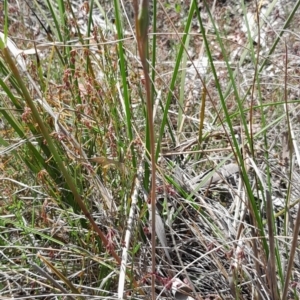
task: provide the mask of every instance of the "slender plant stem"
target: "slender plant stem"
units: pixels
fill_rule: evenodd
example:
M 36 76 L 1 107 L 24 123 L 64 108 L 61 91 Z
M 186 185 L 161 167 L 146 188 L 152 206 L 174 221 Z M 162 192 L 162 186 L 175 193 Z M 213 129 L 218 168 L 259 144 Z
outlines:
M 152 233 L 151 237 L 152 251 L 152 299 L 155 300 L 155 277 L 156 263 L 155 259 L 156 239 L 156 232 L 155 228 L 156 220 L 155 216 L 156 212 L 156 197 L 155 193 L 156 187 L 156 180 L 155 147 L 154 133 L 153 114 L 150 80 L 148 64 L 147 60 L 148 44 L 148 37 L 149 15 L 149 0 L 141 0 L 139 8 L 138 6 L 137 0 L 134 2 L 134 6 L 136 14 L 136 25 L 138 48 L 139 53 L 142 65 L 145 78 L 146 98 L 147 115 L 149 131 L 150 141 L 151 172 L 151 208 L 151 221 Z

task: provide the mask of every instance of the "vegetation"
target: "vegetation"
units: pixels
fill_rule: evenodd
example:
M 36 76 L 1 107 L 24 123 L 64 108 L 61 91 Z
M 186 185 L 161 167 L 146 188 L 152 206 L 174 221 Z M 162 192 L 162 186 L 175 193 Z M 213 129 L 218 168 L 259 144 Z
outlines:
M 298 187 L 300 172 L 299 137 L 299 91 L 298 66 L 299 44 L 297 32 L 299 1 L 275 1 L 268 5 L 255 1 L 240 2 L 220 1 L 182 1 L 133 1 L 132 11 L 123 1 L 92 1 L 75 4 L 68 0 L 21 1 L 17 2 L 4 0 L 0 4 L 4 12 L 0 30 L 0 108 L 1 116 L 0 155 L 1 182 L 0 195 L 0 298 L 44 299 L 299 299 L 299 259 L 300 193 Z

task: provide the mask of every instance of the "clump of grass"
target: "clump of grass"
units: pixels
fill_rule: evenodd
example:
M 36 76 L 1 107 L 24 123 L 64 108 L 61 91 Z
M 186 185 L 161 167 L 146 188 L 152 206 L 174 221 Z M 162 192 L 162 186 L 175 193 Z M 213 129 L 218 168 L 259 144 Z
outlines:
M 115 24 L 106 19 L 107 28 L 99 26 L 96 10 L 105 11 L 105 1 L 91 1 L 88 6 L 73 7 L 69 1 L 56 0 L 34 5 L 49 44 L 42 46 L 32 35 L 29 45 L 24 41 L 16 46 L 11 42 L 17 33 L 11 27 L 8 1 L 4 1 L 5 20 L 1 37 L 1 111 L 4 126 L 0 141 L 2 181 L 0 229 L 0 247 L 2 263 L 0 269 L 0 294 L 5 297 L 37 297 L 41 295 L 57 297 L 109 299 L 130 297 L 134 299 L 152 298 L 179 299 L 247 299 L 298 299 L 298 281 L 297 237 L 299 230 L 299 195 L 296 183 L 299 175 L 298 135 L 296 129 L 298 101 L 291 90 L 298 84 L 289 39 L 295 39 L 293 27 L 288 34 L 285 29 L 297 20 L 299 1 L 281 17 L 285 21 L 276 25 L 274 38 L 264 35 L 265 17 L 275 15 L 278 7 L 270 6 L 266 10 L 252 2 L 247 7 L 241 2 L 239 9 L 245 17 L 236 21 L 245 24 L 243 44 L 228 34 L 226 22 L 218 17 L 224 8 L 204 2 L 201 12 L 193 0 L 188 7 L 154 1 L 151 6 L 153 18 L 147 1 L 135 1 L 136 23 L 127 26 L 123 2 L 113 1 Z M 268 72 L 270 66 L 277 67 L 280 77 L 271 76 Z M 162 25 L 168 29 L 169 44 L 163 41 Z M 284 63 L 276 62 L 276 55 L 284 55 Z M 27 46 L 33 49 L 26 49 L 27 58 L 19 48 Z M 85 27 L 83 32 L 79 17 L 82 13 Z M 200 44 L 200 51 L 188 51 Z M 152 19 L 149 31 L 145 21 Z M 286 42 L 279 38 L 286 32 Z M 172 63 L 164 65 L 161 58 Z M 43 24 L 46 19 L 51 31 Z M 162 14 L 166 21 L 161 25 Z

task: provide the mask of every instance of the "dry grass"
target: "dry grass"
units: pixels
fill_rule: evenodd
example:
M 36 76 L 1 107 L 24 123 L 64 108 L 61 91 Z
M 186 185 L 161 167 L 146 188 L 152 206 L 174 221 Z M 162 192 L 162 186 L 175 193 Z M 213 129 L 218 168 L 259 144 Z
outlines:
M 228 0 L 200 2 L 204 32 L 195 10 L 188 33 L 190 41 L 181 55 L 181 44 L 190 14 L 188 0 L 181 3 L 158 1 L 157 33 L 153 33 L 153 22 L 150 28 L 150 58 L 157 54 L 153 78 L 156 146 L 161 147 L 157 163 L 156 198 L 157 203 L 155 295 L 156 299 L 299 299 L 298 215 L 299 189 L 299 131 L 298 45 L 297 26 L 299 12 L 295 13 L 275 49 L 270 53 L 275 40 L 281 33 L 296 2 L 280 1 L 271 9 L 271 4 L 249 1 L 246 8 L 249 31 L 242 24 L 243 5 Z M 21 89 L 14 72 L 10 69 L 3 51 L 0 59 L 1 81 L 0 99 L 2 115 L 0 145 L 1 192 L 0 205 L 0 297 L 40 299 L 113 299 L 118 298 L 151 299 L 152 256 L 151 225 L 149 219 L 149 196 L 151 184 L 150 164 L 146 150 L 149 146 L 144 78 L 134 36 L 127 23 L 121 45 L 118 34 L 98 28 L 91 31 L 92 40 L 88 46 L 86 32 L 81 36 L 66 25 L 63 42 L 58 40 L 59 32 L 52 32 L 55 41 L 38 54 L 24 56 L 27 71 L 22 73 L 22 79 L 52 140 L 56 150 L 73 182 L 84 206 L 105 238 L 106 243 L 91 224 L 74 194 Z M 9 6 L 9 22 L 8 35 L 20 49 L 39 48 L 41 38 L 46 39 L 42 28 L 24 2 L 10 1 Z M 262 26 L 259 35 L 249 37 L 257 25 Z M 25 26 L 31 20 L 36 20 L 34 31 Z M 119 265 L 126 255 L 126 273 Z M 5 32 L 4 19 L 0 19 L 0 31 Z M 78 22 L 67 15 L 67 25 Z M 107 12 L 109 3 L 99 1 Z M 209 11 L 215 17 L 211 21 Z

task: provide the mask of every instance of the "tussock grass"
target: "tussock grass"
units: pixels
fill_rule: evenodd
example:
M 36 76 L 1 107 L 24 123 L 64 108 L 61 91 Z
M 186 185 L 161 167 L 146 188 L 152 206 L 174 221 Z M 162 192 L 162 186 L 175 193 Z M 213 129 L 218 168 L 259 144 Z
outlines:
M 196 0 L 189 4 L 163 1 L 143 2 L 144 13 L 132 20 L 126 3 L 116 0 L 111 3 L 96 0 L 83 5 L 72 6 L 70 1 L 51 1 L 23 3 L 21 7 L 4 0 L 1 4 L 5 13 L 1 24 L 0 89 L 1 136 L 0 141 L 1 196 L 0 201 L 0 295 L 4 297 L 70 299 L 228 299 L 299 299 L 299 264 L 298 237 L 300 217 L 299 212 L 299 133 L 297 128 L 299 101 L 297 61 L 299 53 L 296 29 L 299 1 L 287 4 L 282 11 L 283 1 L 265 6 L 254 1 L 242 3 L 203 1 L 200 11 Z M 35 20 L 39 32 L 28 28 L 29 20 Z M 144 27 L 148 17 L 151 21 L 149 28 Z M 231 22 L 241 24 L 234 29 Z

